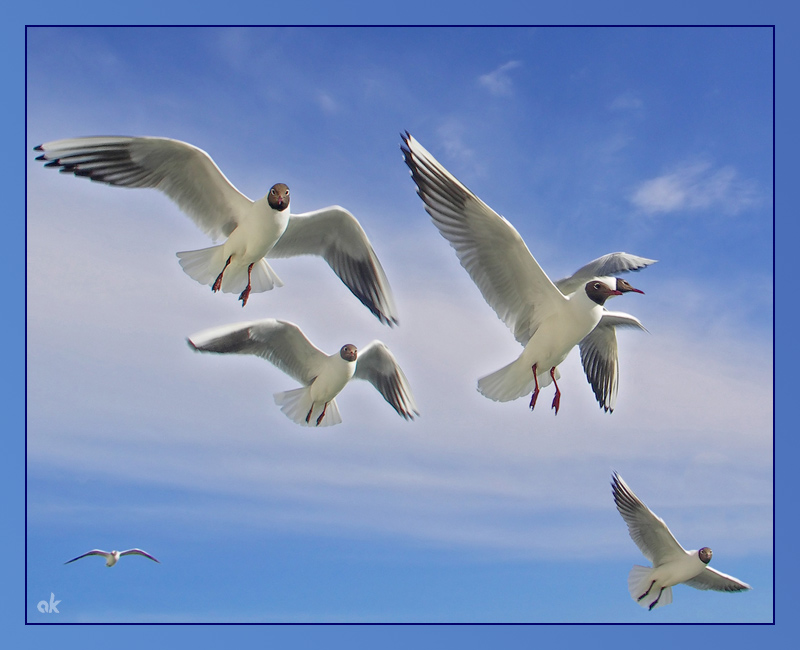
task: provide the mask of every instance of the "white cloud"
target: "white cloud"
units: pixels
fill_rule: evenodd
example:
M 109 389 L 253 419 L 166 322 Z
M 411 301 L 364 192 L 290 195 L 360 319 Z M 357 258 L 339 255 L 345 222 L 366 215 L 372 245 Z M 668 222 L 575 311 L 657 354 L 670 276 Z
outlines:
M 329 94 L 323 91 L 320 91 L 317 96 L 317 102 L 324 113 L 331 114 L 338 112 L 340 109 L 339 103 Z
M 254 298 L 244 314 L 233 296 L 214 294 L 182 275 L 172 251 L 202 242 L 202 235 L 156 192 L 130 194 L 51 174 L 60 189 L 51 197 L 33 192 L 29 236 L 29 408 L 28 459 L 32 467 L 177 490 L 194 498 L 152 513 L 153 520 L 224 522 L 341 534 L 384 534 L 432 545 L 452 545 L 526 557 L 548 557 L 558 548 L 583 557 L 588 533 L 602 541 L 590 553 L 630 554 L 630 540 L 620 532 L 607 485 L 612 469 L 618 469 L 637 490 L 660 498 L 661 511 L 680 530 L 682 517 L 692 517 L 693 491 L 703 489 L 710 499 L 703 506 L 724 534 L 726 520 L 748 533 L 731 541 L 729 553 L 771 549 L 771 350 L 744 331 L 726 334 L 711 326 L 698 333 L 682 324 L 697 322 L 704 300 L 689 300 L 687 311 L 647 316 L 652 334 L 620 334 L 622 377 L 618 410 L 611 416 L 598 410 L 574 352 L 562 366 L 562 410 L 554 417 L 545 398 L 532 414 L 523 399 L 503 405 L 486 400 L 475 391 L 476 379 L 511 360 L 522 350 L 484 301 L 436 230 L 426 224 L 385 255 L 387 270 L 396 264 L 410 269 L 402 280 L 392 275 L 403 326 L 393 330 L 380 327 L 321 262 L 312 258 L 275 261 L 286 287 Z M 204 327 L 268 315 L 296 320 L 322 349 L 336 349 L 344 335 L 358 345 L 379 336 L 394 350 L 414 389 L 423 416 L 413 424 L 402 421 L 366 382 L 355 383 L 339 400 L 344 424 L 324 431 L 301 430 L 284 417 L 272 401 L 271 393 L 293 387 L 294 382 L 259 358 L 201 355 L 190 351 L 183 338 Z M 158 234 L 142 226 L 141 214 L 153 210 L 161 222 Z M 428 259 L 450 263 L 433 273 L 418 264 Z M 327 316 L 325 323 L 309 317 L 309 304 Z M 39 271 L 60 268 L 64 283 Z M 619 299 L 619 307 L 638 313 L 634 301 Z M 746 350 L 753 358 L 731 358 L 730 349 Z M 31 517 L 44 505 L 33 499 Z M 751 525 L 739 521 L 743 507 Z
M 514 69 L 520 66 L 521 62 L 516 60 L 512 60 L 503 64 L 491 72 L 481 75 L 478 80 L 479 84 L 485 88 L 492 94 L 498 96 L 507 96 L 513 94 L 513 83 L 509 72 Z
M 742 178 L 733 166 L 715 168 L 708 162 L 688 162 L 673 171 L 643 182 L 634 192 L 630 199 L 634 206 L 648 214 L 657 214 L 715 209 L 727 214 L 736 214 L 757 204 L 759 200 L 757 188 L 753 181 Z
M 637 110 L 643 108 L 643 102 L 640 97 L 631 91 L 627 91 L 615 97 L 609 105 L 610 110 Z

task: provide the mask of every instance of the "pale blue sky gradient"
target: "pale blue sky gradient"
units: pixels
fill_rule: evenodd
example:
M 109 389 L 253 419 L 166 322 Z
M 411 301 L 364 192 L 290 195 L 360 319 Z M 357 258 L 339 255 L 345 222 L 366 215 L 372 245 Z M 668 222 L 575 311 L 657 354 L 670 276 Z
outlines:
M 37 29 L 29 31 L 27 57 L 27 458 L 27 619 L 42 622 L 35 603 L 53 593 L 62 600 L 58 622 L 538 622 L 567 623 L 770 622 L 772 603 L 772 31 L 763 29 L 479 28 Z M 514 223 L 547 273 L 560 278 L 598 255 L 621 249 L 661 261 L 629 279 L 647 295 L 623 296 L 612 307 L 638 316 L 651 332 L 620 334 L 622 379 L 617 411 L 610 416 L 597 409 L 575 353 L 562 365 L 562 411 L 528 411 L 525 400 L 497 405 L 475 392 L 475 380 L 513 359 L 521 348 L 483 300 L 425 214 L 398 149 L 405 128 L 478 195 Z M 317 259 L 276 261 L 284 288 L 254 297 L 243 311 L 231 295 L 214 295 L 182 274 L 173 253 L 209 245 L 202 233 L 160 193 L 109 188 L 40 168 L 31 147 L 62 136 L 113 134 L 173 136 L 204 148 L 239 189 L 257 199 L 277 180 L 290 184 L 295 212 L 338 203 L 354 212 L 370 236 L 395 291 L 401 326 L 383 328 Z M 323 350 L 379 338 L 390 345 L 406 371 L 423 414 L 419 421 L 406 424 L 365 384 L 338 399 L 344 424 L 321 432 L 299 429 L 281 414 L 270 396 L 295 384 L 263 360 L 194 355 L 183 339 L 205 327 L 265 316 L 296 321 Z M 616 469 L 687 547 L 712 546 L 715 567 L 755 585 L 749 594 L 715 594 L 677 586 L 671 606 L 647 613 L 630 600 L 625 583 L 630 564 L 645 563 L 613 505 L 608 482 Z M 62 562 L 91 548 L 141 546 L 161 559 L 161 566 L 130 557 L 111 570 L 89 559 L 64 567 Z M 738 639 L 764 628 L 739 628 Z

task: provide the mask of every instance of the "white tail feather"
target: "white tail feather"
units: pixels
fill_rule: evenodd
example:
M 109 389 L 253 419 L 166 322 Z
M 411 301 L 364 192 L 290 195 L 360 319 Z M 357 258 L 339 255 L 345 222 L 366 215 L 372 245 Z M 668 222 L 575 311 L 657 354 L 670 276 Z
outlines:
M 531 393 L 535 386 L 532 368 L 519 358 L 504 367 L 478 380 L 478 390 L 485 396 L 493 400 L 503 402 L 510 401 Z M 548 368 L 544 374 L 539 374 L 539 385 L 540 389 L 552 383 Z M 556 368 L 556 379 L 560 378 L 560 374 Z
M 671 587 L 664 588 L 659 596 L 658 589 L 655 588 L 643 598 L 639 599 L 643 594 L 647 593 L 650 588 L 652 581 L 651 575 L 653 571 L 652 567 L 647 567 L 639 565 L 634 565 L 628 575 L 628 586 L 631 597 L 641 606 L 645 608 L 650 608 L 651 604 L 658 598 L 658 602 L 651 609 L 656 609 L 672 602 L 672 591 Z
M 223 244 L 199 250 L 178 252 L 177 256 L 183 269 L 188 275 L 201 284 L 212 286 L 227 261 L 224 257 Z M 282 281 L 263 258 L 254 263 L 251 275 L 251 292 L 256 293 L 272 290 L 275 286 L 283 286 Z M 247 282 L 247 266 L 231 265 L 225 271 L 221 288 L 224 293 L 238 293 L 245 289 Z
M 212 285 L 225 264 L 223 257 L 222 245 L 220 245 L 200 250 L 180 252 L 176 255 L 185 273 L 201 284 Z
M 277 405 L 281 406 L 281 411 L 294 422 L 302 426 L 329 426 L 335 425 L 342 422 L 339 410 L 334 398 L 328 403 L 324 416 L 318 425 L 316 422 L 322 411 L 324 403 L 313 403 L 310 394 L 310 386 L 274 394 L 274 398 Z
M 264 258 L 254 264 L 251 274 L 251 291 L 255 293 L 265 292 L 271 290 L 275 287 L 282 287 L 283 283 L 274 271 L 269 265 Z

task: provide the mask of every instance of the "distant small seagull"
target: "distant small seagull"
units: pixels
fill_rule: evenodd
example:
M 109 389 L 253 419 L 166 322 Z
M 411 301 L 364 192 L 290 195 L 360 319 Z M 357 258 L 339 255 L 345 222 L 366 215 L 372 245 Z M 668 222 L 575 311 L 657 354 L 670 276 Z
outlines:
M 238 191 L 222 173 L 207 153 L 188 143 L 160 137 L 142 137 L 96 136 L 53 141 L 34 147 L 42 153 L 36 160 L 48 161 L 45 166 L 110 185 L 133 188 L 155 188 L 161 190 L 205 232 L 215 240 L 228 238 L 223 244 L 204 249 L 177 253 L 183 270 L 199 283 L 210 285 L 213 291 L 238 293 L 244 307 L 251 292 L 264 292 L 283 284 L 264 258 L 277 258 L 311 254 L 323 257 L 348 288 L 381 322 L 391 326 L 397 323 L 392 293 L 384 272 L 362 227 L 351 213 L 337 205 L 302 214 L 290 215 L 289 187 L 282 183 L 275 184 L 264 198 L 253 201 Z
M 607 412 L 613 412 L 618 388 L 618 363 L 616 327 L 626 326 L 644 329 L 638 319 L 626 313 L 608 311 L 603 307 L 608 298 L 628 292 L 644 293 L 624 280 L 609 276 L 642 268 L 656 261 L 621 252 L 609 254 L 590 262 L 571 276 L 553 283 L 541 268 L 514 227 L 482 201 L 451 174 L 407 132 L 401 149 L 426 210 L 443 237 L 447 239 L 487 302 L 510 329 L 524 350 L 515 361 L 478 381 L 478 390 L 493 401 L 510 401 L 532 392 L 529 408 L 534 409 L 540 389 L 554 382 L 555 392 L 552 407 L 558 413 L 561 394 L 557 384 L 560 374 L 557 367 L 578 344 L 584 369 L 599 404 Z
M 267 319 L 224 326 L 206 330 L 189 337 L 188 342 L 193 349 L 204 352 L 250 354 L 262 357 L 305 386 L 304 387 L 275 394 L 275 401 L 292 421 L 303 426 L 328 426 L 342 422 L 335 398 L 352 378 L 368 380 L 380 392 L 388 403 L 405 419 L 412 419 L 419 413 L 407 379 L 390 350 L 380 341 L 373 341 L 359 352 L 353 344 L 344 345 L 337 354 L 327 355 L 312 344 L 297 325 L 286 321 Z
M 107 567 L 111 567 L 115 565 L 122 556 L 131 555 L 140 555 L 150 559 L 158 563 L 161 563 L 154 557 L 141 549 L 135 548 L 120 552 L 115 550 L 108 552 L 99 549 L 95 549 L 65 562 L 67 564 L 89 556 L 101 556 L 105 558 Z
M 613 496 L 618 509 L 628 527 L 630 536 L 642 552 L 653 563 L 652 567 L 634 565 L 628 576 L 628 586 L 632 598 L 642 606 L 650 610 L 672 603 L 672 586 L 682 583 L 698 589 L 734 592 L 752 589 L 749 585 L 733 577 L 717 571 L 708 565 L 712 557 L 712 550 L 707 547 L 696 550 L 687 551 L 679 544 L 662 519 L 653 513 L 632 491 L 618 474 L 614 473 L 612 479 Z

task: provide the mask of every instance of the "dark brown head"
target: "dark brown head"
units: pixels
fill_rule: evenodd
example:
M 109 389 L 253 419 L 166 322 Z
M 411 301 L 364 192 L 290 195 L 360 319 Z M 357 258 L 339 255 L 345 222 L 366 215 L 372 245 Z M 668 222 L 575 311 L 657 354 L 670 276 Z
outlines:
M 705 564 L 709 563 L 712 557 L 712 550 L 707 547 L 702 547 L 698 552 L 698 556 L 701 561 Z
M 351 344 L 347 344 L 340 349 L 340 355 L 345 361 L 352 362 L 356 361 L 357 357 L 357 347 Z
M 604 281 L 600 279 L 595 279 L 585 284 L 585 290 L 587 295 L 592 301 L 601 306 L 602 306 L 609 297 L 622 294 L 620 290 L 613 289 Z
M 278 183 L 273 185 L 268 194 L 268 202 L 271 208 L 280 212 L 288 208 L 290 200 L 290 194 L 288 186 L 283 183 Z
M 620 293 L 633 292 L 644 294 L 644 292 L 640 290 L 635 288 L 627 281 L 623 279 L 617 278 L 616 281 L 616 288 Z

